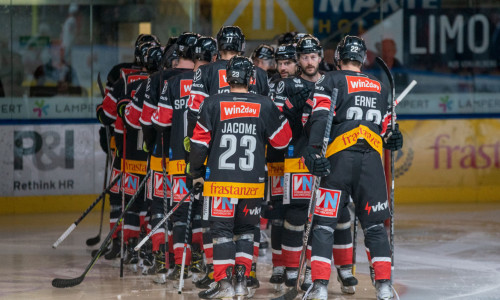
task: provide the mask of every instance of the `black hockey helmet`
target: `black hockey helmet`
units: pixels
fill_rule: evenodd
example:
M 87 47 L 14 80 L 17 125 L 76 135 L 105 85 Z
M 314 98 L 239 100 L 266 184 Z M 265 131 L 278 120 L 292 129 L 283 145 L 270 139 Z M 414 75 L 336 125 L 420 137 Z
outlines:
M 214 38 L 206 36 L 201 36 L 197 41 L 194 47 L 194 56 L 193 58 L 198 60 L 210 62 L 213 56 L 217 54 L 217 44 Z
M 176 42 L 178 37 L 170 37 L 164 49 L 162 58 L 161 65 L 164 68 L 171 68 L 172 64 L 172 61 L 179 58 Z
M 241 30 L 238 26 L 222 26 L 217 35 L 217 43 L 219 51 L 224 50 L 240 52 L 243 52 L 245 48 L 245 37 Z
M 145 66 L 148 71 L 153 72 L 159 70 L 161 63 L 162 58 L 163 56 L 163 52 L 160 46 L 153 46 L 149 48 L 148 48 L 146 53 L 145 60 Z
M 276 61 L 281 60 L 285 60 L 290 59 L 295 60 L 296 58 L 296 49 L 294 45 L 290 43 L 288 44 L 283 44 L 278 47 L 276 51 L 275 56 Z
M 147 59 L 146 57 L 148 49 L 152 47 L 160 47 L 154 42 L 145 42 L 137 46 L 136 51 L 136 61 L 140 66 L 145 67 L 146 67 L 146 63 Z
M 318 53 L 321 58 L 323 57 L 323 50 L 318 39 L 315 37 L 310 35 L 306 35 L 298 41 L 296 47 L 296 51 L 297 55 L 303 54 L 314 53 Z
M 278 37 L 278 45 L 293 43 L 294 39 L 294 38 L 297 34 L 297 32 L 293 32 L 287 32 Z
M 304 37 L 308 36 L 312 37 L 313 36 L 307 33 L 296 33 L 293 38 L 292 41 L 292 43 L 296 46 L 300 39 L 304 38 Z
M 194 50 L 194 46 L 199 36 L 198 34 L 190 32 L 185 32 L 187 33 L 183 33 L 177 38 L 176 42 L 177 46 L 177 50 L 179 57 L 182 57 L 188 59 L 193 59 Z
M 242 84 L 249 85 L 251 77 L 254 77 L 254 70 L 255 72 L 254 66 L 250 59 L 244 56 L 236 55 L 230 59 L 227 65 L 226 70 L 227 83 L 237 83 Z
M 274 51 L 273 47 L 270 46 L 265 44 L 261 44 L 256 48 L 252 54 L 252 59 L 256 58 L 265 59 L 273 59 L 274 57 Z
M 135 48 L 134 53 L 135 59 L 136 57 L 136 62 L 140 62 L 139 58 L 142 54 L 140 52 L 140 46 L 145 43 L 149 43 L 153 45 L 156 45 L 161 46 L 159 39 L 154 35 L 148 34 L 140 34 L 137 38 L 134 46 Z
M 366 58 L 366 54 L 367 48 L 365 43 L 363 39 L 359 37 L 355 36 L 351 36 L 347 35 L 337 46 L 335 53 L 335 59 L 338 65 L 341 61 L 346 60 L 357 61 L 363 64 Z

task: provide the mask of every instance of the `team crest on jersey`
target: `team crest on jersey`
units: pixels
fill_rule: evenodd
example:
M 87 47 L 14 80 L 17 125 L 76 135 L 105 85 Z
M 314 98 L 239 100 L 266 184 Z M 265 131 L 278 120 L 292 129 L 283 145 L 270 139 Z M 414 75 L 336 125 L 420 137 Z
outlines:
M 183 97 L 189 96 L 192 85 L 193 80 L 187 79 L 182 79 L 184 80 L 180 80 L 180 98 L 185 98 Z
M 124 190 L 125 194 L 130 195 L 134 195 L 137 191 L 139 184 L 139 176 L 133 174 L 125 173 L 124 176 Z
M 284 180 L 283 176 L 271 176 L 271 196 L 278 196 L 283 195 L 283 182 Z
M 234 216 L 234 205 L 231 203 L 230 198 L 224 197 L 212 197 L 211 215 L 214 217 L 229 218 L 235 217 Z
M 198 68 L 196 72 L 194 77 L 194 81 L 196 81 L 196 82 L 200 80 L 201 78 L 201 76 L 202 72 L 200 68 Z
M 285 85 L 284 81 L 280 81 L 278 84 L 277 88 L 276 89 L 276 93 L 281 94 L 284 90 Z
M 219 80 L 219 88 L 223 88 L 229 86 L 229 84 L 227 82 L 226 70 L 224 69 L 220 69 L 222 70 L 218 70 Z
M 313 175 L 309 174 L 293 174 L 292 179 L 292 198 L 297 199 L 310 199 L 313 183 L 314 178 Z
M 163 181 L 164 183 L 163 177 L 163 173 L 161 172 L 156 172 L 155 170 L 154 175 L 154 179 L 153 186 L 154 184 L 154 189 L 153 193 L 155 197 L 163 198 L 163 190 L 164 192 L 163 185 Z M 170 197 L 171 193 L 172 184 L 171 183 L 171 176 L 167 175 L 166 184 L 167 182 L 166 190 L 167 194 L 166 197 Z
M 316 204 L 314 213 L 319 216 L 332 218 L 337 217 L 341 194 L 341 190 L 335 190 L 320 188 L 317 195 Z
M 247 102 L 229 102 L 222 101 L 220 104 L 220 120 L 222 121 L 230 119 L 240 118 L 247 117 L 258 118 L 260 115 L 261 104 L 257 103 Z
M 111 193 L 119 193 L 119 188 L 121 184 L 121 179 L 114 184 L 110 190 Z M 121 174 L 122 173 L 118 170 L 114 168 L 113 168 L 111 176 L 111 178 L 110 182 L 112 182 L 115 178 Z
M 186 185 L 186 177 L 184 176 L 174 176 L 173 179 L 172 189 L 173 191 L 173 201 L 175 202 L 179 202 L 185 196 L 189 193 L 188 189 Z M 185 200 L 187 201 L 191 200 L 189 198 Z
M 348 94 L 360 92 L 375 92 L 380 94 L 381 92 L 381 84 L 377 81 L 366 77 L 360 76 L 350 76 L 346 75 L 346 79 L 348 87 Z
M 323 82 L 324 78 L 325 80 L 325 75 L 322 75 L 316 82 L 316 84 L 321 84 L 319 83 Z

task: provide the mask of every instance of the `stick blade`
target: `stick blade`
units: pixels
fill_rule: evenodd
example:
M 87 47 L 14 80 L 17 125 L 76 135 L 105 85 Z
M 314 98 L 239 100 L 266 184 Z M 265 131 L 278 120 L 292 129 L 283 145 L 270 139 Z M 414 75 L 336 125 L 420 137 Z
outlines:
M 293 288 L 281 296 L 276 298 L 272 298 L 272 300 L 291 300 L 295 299 L 298 294 L 298 293 L 297 289 Z
M 64 288 L 73 287 L 80 284 L 83 280 L 84 278 L 85 277 L 81 276 L 77 278 L 68 279 L 54 278 L 52 282 L 52 286 L 58 288 Z
M 86 245 L 88 246 L 92 246 L 97 245 L 100 241 L 100 237 L 98 234 L 98 236 L 91 238 L 87 239 L 86 241 Z

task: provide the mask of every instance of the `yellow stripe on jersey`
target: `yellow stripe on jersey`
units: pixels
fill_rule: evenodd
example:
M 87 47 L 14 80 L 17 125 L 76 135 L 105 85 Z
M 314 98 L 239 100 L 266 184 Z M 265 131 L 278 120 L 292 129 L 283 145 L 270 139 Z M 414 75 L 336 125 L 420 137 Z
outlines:
M 285 173 L 309 173 L 308 169 L 301 158 L 285 158 Z
M 283 176 L 284 174 L 284 163 L 282 162 L 275 162 L 271 163 L 267 163 L 268 173 L 268 175 L 269 177 L 274 176 Z
M 263 198 L 265 188 L 264 183 L 247 183 L 225 182 L 220 182 L 206 181 L 204 185 L 203 195 L 205 196 L 222 197 L 246 199 L 251 198 Z
M 359 126 L 341 135 L 337 136 L 333 142 L 327 146 L 326 158 L 336 153 L 354 145 L 357 143 L 358 139 L 365 139 L 373 149 L 375 149 L 382 157 L 383 151 L 383 145 L 381 135 L 377 134 L 372 131 L 367 127 L 363 125 L 359 125 Z
M 169 175 L 177 175 L 181 174 L 183 175 L 185 174 L 185 170 L 186 164 L 184 160 L 171 160 L 168 166 L 168 171 Z
M 162 162 L 162 158 L 160 157 L 151 156 L 150 161 L 150 169 L 154 171 L 161 172 L 163 171 Z M 169 166 L 169 160 L 167 157 L 165 160 L 166 170 L 168 170 Z

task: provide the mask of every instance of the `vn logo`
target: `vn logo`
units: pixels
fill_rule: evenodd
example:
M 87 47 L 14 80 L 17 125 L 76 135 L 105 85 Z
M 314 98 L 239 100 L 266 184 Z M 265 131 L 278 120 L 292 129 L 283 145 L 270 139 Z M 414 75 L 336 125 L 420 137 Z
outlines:
M 332 218 L 337 217 L 339 204 L 341 196 L 341 190 L 332 190 L 328 189 L 320 188 L 318 192 L 315 210 L 315 214 L 324 217 L 328 217 Z
M 184 176 L 180 177 L 174 177 L 172 186 L 174 198 L 174 202 L 177 202 L 181 200 L 184 196 L 188 194 L 188 189 L 186 185 L 186 178 L 187 177 Z M 189 201 L 189 198 L 185 200 Z
M 252 209 L 248 209 L 247 206 L 246 204 L 243 210 L 243 211 L 246 217 L 248 213 L 249 214 L 252 216 L 255 216 L 260 214 L 261 210 L 261 207 L 256 207 Z
M 135 175 L 126 173 L 124 177 L 124 181 L 125 185 L 124 188 L 124 192 L 129 195 L 133 195 L 136 193 L 139 183 L 139 177 Z
M 212 197 L 212 209 L 211 213 L 213 217 L 231 218 L 234 217 L 234 205 L 230 202 L 230 198 L 224 197 Z
M 314 177 L 310 174 L 294 174 L 292 178 L 292 197 L 296 199 L 308 199 L 311 197 L 311 193 Z
M 365 211 L 366 209 L 368 216 L 373 209 L 373 212 L 379 212 L 388 209 L 388 202 L 386 199 L 386 201 L 382 203 L 380 202 L 373 206 L 369 206 L 368 203 L 366 204 L 365 209 Z
M 282 176 L 271 176 L 271 196 L 276 196 L 283 195 L 284 177 Z

